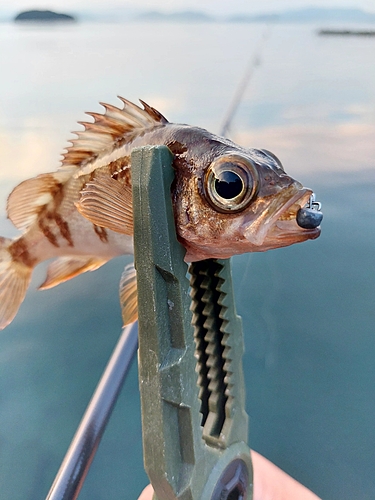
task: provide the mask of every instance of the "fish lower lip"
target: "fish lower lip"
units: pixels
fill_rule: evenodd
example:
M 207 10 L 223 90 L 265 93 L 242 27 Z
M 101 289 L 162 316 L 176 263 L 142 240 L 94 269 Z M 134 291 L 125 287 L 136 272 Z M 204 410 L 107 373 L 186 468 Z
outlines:
M 309 240 L 313 240 L 319 237 L 321 233 L 321 229 L 319 225 L 318 227 L 317 227 L 313 229 L 306 229 L 303 234 L 308 237 Z
M 295 220 L 293 224 L 292 221 L 278 221 L 276 224 L 276 228 L 285 236 L 283 237 L 294 236 L 298 235 L 303 239 L 300 241 L 304 241 L 306 239 L 313 240 L 319 237 L 321 233 L 321 228 L 319 226 L 315 228 L 300 230 L 298 231 L 299 226 L 296 224 Z M 292 223 L 292 226 L 288 225 Z

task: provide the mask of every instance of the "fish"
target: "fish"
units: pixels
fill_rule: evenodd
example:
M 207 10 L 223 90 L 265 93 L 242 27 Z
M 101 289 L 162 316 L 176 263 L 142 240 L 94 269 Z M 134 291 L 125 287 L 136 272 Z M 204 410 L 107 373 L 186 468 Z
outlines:
M 175 177 L 171 190 L 177 237 L 186 250 L 185 261 L 192 262 L 213 258 L 225 259 L 237 254 L 270 250 L 317 238 L 320 233 L 320 218 L 309 204 L 313 198 L 313 192 L 288 175 L 279 159 L 271 151 L 243 147 L 226 138 L 218 136 L 200 127 L 171 123 L 157 110 L 140 99 L 140 106 L 120 96 L 121 107 L 103 103 L 104 113 L 89 112 L 90 121 L 77 122 L 83 127 L 65 150 L 61 164 L 54 172 L 40 174 L 17 185 L 7 199 L 7 216 L 22 234 L 14 239 L 0 237 L 0 329 L 4 329 L 15 317 L 28 289 L 33 269 L 43 261 L 53 259 L 48 268 L 46 277 L 39 289 L 48 289 L 88 271 L 96 270 L 114 257 L 133 253 L 133 224 L 131 174 L 131 151 L 136 147 L 147 145 L 166 145 L 172 153 Z M 137 319 L 136 272 L 133 265 L 127 265 L 120 280 L 120 298 L 124 325 Z

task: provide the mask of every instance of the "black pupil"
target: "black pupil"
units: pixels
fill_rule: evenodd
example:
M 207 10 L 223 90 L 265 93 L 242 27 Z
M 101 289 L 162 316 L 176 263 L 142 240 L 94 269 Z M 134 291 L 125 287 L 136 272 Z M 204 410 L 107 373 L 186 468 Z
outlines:
M 240 176 L 236 173 L 228 170 L 229 171 L 223 171 L 215 176 L 215 187 L 217 194 L 221 197 L 225 199 L 233 199 L 241 193 L 243 189 L 243 182 Z

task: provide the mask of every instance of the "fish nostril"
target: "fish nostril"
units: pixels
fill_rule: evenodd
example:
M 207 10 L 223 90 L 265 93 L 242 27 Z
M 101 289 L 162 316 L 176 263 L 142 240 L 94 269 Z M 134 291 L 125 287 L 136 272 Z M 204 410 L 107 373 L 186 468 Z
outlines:
M 313 229 L 317 228 L 320 224 L 323 218 L 323 213 L 318 210 L 310 208 L 301 208 L 297 213 L 296 221 L 299 226 L 305 229 Z

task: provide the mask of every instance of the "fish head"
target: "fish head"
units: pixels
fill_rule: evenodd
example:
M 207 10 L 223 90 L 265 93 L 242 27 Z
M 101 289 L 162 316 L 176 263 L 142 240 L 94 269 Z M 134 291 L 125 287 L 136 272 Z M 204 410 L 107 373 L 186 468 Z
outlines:
M 211 152 L 200 157 L 186 157 L 176 168 L 176 180 L 173 190 L 176 223 L 178 238 L 187 250 L 185 260 L 191 262 L 208 258 L 228 258 L 236 254 L 251 252 L 258 252 L 283 247 L 319 237 L 320 231 L 318 224 L 307 224 L 302 228 L 297 216 L 306 206 L 313 195 L 312 189 L 307 188 L 287 174 L 278 158 L 268 151 L 234 147 L 227 144 L 217 148 L 211 148 Z

